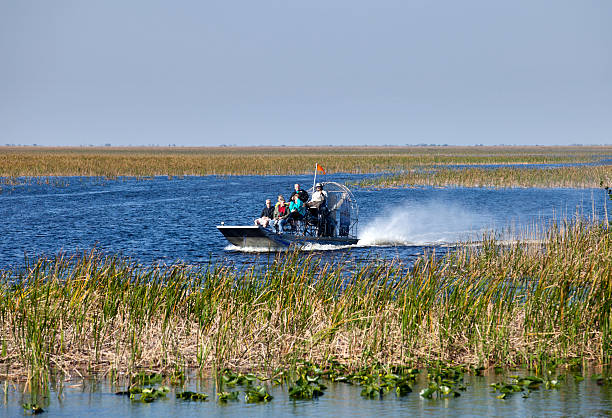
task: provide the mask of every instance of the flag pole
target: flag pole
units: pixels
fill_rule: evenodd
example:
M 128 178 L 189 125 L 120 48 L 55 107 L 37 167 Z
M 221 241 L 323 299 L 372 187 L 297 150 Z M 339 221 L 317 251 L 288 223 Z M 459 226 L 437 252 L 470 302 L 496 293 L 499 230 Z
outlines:
M 313 194 L 315 190 L 316 181 L 317 171 L 318 171 L 317 168 L 317 163 L 315 163 L 315 168 L 313 184 Z

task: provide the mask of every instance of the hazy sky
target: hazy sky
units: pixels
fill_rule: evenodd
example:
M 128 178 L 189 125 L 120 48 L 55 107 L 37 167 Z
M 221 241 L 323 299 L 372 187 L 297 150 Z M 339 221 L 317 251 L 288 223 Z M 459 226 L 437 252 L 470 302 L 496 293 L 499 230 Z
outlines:
M 256 1 L 0 0 L 0 144 L 84 145 L 89 144 L 137 145 L 156 144 L 198 145 L 407 144 L 537 144 L 612 143 L 612 1 L 604 0 L 360 1 L 356 0 Z

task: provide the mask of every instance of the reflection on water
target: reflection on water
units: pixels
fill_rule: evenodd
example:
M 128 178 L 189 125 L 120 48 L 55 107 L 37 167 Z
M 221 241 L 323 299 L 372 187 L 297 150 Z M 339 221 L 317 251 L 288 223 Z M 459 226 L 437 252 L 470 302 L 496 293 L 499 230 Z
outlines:
M 250 224 L 259 214 L 266 198 L 275 199 L 280 192 L 289 195 L 296 181 L 308 186 L 313 178 L 309 176 L 253 176 L 231 177 L 204 176 L 170 180 L 162 176 L 146 181 L 131 179 L 103 182 L 98 179 L 72 177 L 62 178 L 62 187 L 32 184 L 15 187 L 0 194 L 0 213 L 3 221 L 0 226 L 0 269 L 24 264 L 24 253 L 30 258 L 42 255 L 52 256 L 61 251 L 70 253 L 95 247 L 110 253 L 120 253 L 142 263 L 170 263 L 181 260 L 192 265 L 227 259 L 239 264 L 266 261 L 269 257 L 264 254 L 235 251 L 214 227 L 223 221 L 227 224 Z M 605 216 L 605 205 L 612 209 L 601 189 L 510 189 L 442 188 L 422 187 L 416 188 L 375 190 L 355 188 L 354 192 L 360 207 L 359 244 L 353 247 L 325 248 L 314 246 L 311 250 L 325 257 L 350 256 L 359 260 L 374 258 L 398 258 L 408 263 L 418 255 L 433 248 L 444 253 L 444 244 L 469 239 L 478 239 L 483 231 L 507 229 L 518 232 L 533 225 L 573 216 L 577 212 L 590 217 L 593 213 L 601 219 Z M 333 175 L 327 179 L 340 182 L 358 181 L 366 175 Z
M 422 372 L 411 393 L 400 398 L 391 392 L 382 399 L 369 400 L 360 396 L 361 387 L 354 385 L 326 382 L 328 389 L 320 399 L 308 401 L 294 401 L 289 399 L 286 387 L 278 386 L 269 388 L 274 400 L 266 404 L 245 404 L 242 392 L 239 401 L 222 405 L 215 402 L 215 388 L 212 380 L 190 382 L 184 389 L 208 393 L 210 397 L 208 402 L 193 402 L 176 400 L 174 388 L 166 398 L 150 404 L 132 403 L 127 396 L 118 396 L 113 393 L 123 387 L 113 387 L 106 382 L 86 381 L 76 381 L 66 382 L 61 390 L 57 386 L 53 387 L 45 404 L 46 416 L 52 417 L 69 416 L 130 417 L 151 416 L 179 417 L 214 416 L 396 416 L 511 416 L 607 416 L 612 409 L 612 385 L 599 386 L 592 378 L 577 383 L 571 375 L 564 376 L 560 389 L 542 389 L 532 391 L 528 398 L 523 398 L 521 393 L 517 393 L 504 400 L 497 399 L 489 384 L 509 379 L 508 376 L 491 374 L 487 376 L 465 376 L 466 389 L 459 398 L 445 399 L 423 399 L 417 392 L 427 384 L 426 373 Z M 20 387 L 11 387 L 4 395 L 0 407 L 0 415 L 11 416 L 22 416 L 21 403 L 31 401 Z M 509 373 L 527 375 L 521 371 Z

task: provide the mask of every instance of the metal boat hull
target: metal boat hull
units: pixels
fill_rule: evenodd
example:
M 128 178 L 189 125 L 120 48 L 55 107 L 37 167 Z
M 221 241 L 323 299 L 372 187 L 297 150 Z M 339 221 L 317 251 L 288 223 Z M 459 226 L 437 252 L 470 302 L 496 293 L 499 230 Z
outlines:
M 244 247 L 266 249 L 272 250 L 285 249 L 291 246 L 302 247 L 307 244 L 336 245 L 353 245 L 357 243 L 358 239 L 350 237 L 318 237 L 294 235 L 289 233 L 280 235 L 259 226 L 223 226 L 216 226 L 229 242 L 238 247 Z

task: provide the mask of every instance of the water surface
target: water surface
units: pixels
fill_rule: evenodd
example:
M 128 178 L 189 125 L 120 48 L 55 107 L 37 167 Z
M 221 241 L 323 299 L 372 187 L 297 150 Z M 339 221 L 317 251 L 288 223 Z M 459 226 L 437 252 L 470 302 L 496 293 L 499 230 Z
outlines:
M 23 265 L 25 257 L 52 256 L 62 251 L 69 253 L 97 248 L 108 253 L 120 253 L 142 263 L 172 263 L 178 260 L 193 264 L 200 264 L 225 259 L 240 263 L 266 260 L 268 255 L 242 253 L 231 247 L 215 227 L 223 221 L 227 224 L 250 224 L 260 213 L 266 198 L 275 200 L 279 192 L 288 197 L 296 181 L 308 187 L 312 184 L 312 176 L 205 176 L 178 178 L 156 177 L 147 181 L 129 178 L 107 181 L 96 178 L 76 177 L 55 178 L 57 186 L 33 183 L 4 188 L 0 194 L 0 269 Z M 472 238 L 477 240 L 484 231 L 517 231 L 575 215 L 604 217 L 606 208 L 612 209 L 603 191 L 598 189 L 532 189 L 440 188 L 427 187 L 388 189 L 355 188 L 354 192 L 360 207 L 359 228 L 360 244 L 354 247 L 323 252 L 325 257 L 345 255 L 359 259 L 378 258 L 399 258 L 408 262 L 424 252 L 435 248 L 444 253 L 444 244 Z M 345 175 L 318 177 L 322 180 L 343 182 L 360 181 L 365 175 Z M 329 250 L 334 248 L 314 248 L 318 250 Z
M 0 269 L 23 266 L 25 257 L 52 256 L 62 251 L 69 253 L 95 248 L 112 254 L 120 253 L 142 264 L 183 262 L 197 264 L 227 260 L 236 263 L 263 263 L 269 260 L 268 254 L 244 253 L 229 245 L 215 227 L 222 221 L 228 224 L 250 224 L 259 214 L 266 198 L 275 199 L 278 193 L 289 195 L 296 181 L 308 186 L 313 182 L 311 176 L 251 176 L 231 177 L 206 176 L 175 179 L 159 177 L 148 180 L 125 178 L 114 181 L 77 177 L 55 178 L 57 186 L 31 183 L 3 189 L 0 195 Z M 345 257 L 357 260 L 398 258 L 408 263 L 424 252 L 453 250 L 452 244 L 465 239 L 477 239 L 486 231 L 517 234 L 532 227 L 576 216 L 603 218 L 612 207 L 603 191 L 596 189 L 508 189 L 419 187 L 415 188 L 381 189 L 353 188 L 360 207 L 360 245 L 348 248 L 315 248 L 315 254 L 324 258 Z M 172 392 L 167 399 L 150 404 L 136 404 L 114 394 L 115 389 L 106 382 L 67 382 L 61 390 L 54 386 L 44 406 L 48 416 L 193 416 L 210 415 L 273 416 L 280 415 L 323 416 L 327 415 L 358 416 L 435 415 L 446 416 L 602 416 L 611 409 L 612 389 L 608 386 L 598 386 L 589 378 L 579 384 L 570 379 L 558 390 L 534 392 L 527 400 L 516 394 L 507 400 L 496 399 L 487 385 L 500 377 L 467 377 L 468 390 L 456 399 L 428 400 L 420 398 L 417 390 L 402 399 L 389 394 L 384 400 L 367 400 L 359 397 L 360 387 L 341 384 L 331 386 L 323 397 L 314 401 L 290 401 L 284 388 L 273 388 L 274 401 L 264 405 L 248 405 L 243 402 L 221 406 L 213 402 L 193 403 L 176 400 Z M 22 388 L 8 385 L 0 409 L 0 416 L 22 416 L 21 403 L 30 401 Z M 366 175 L 335 175 L 322 179 L 342 182 L 359 181 Z M 211 382 L 193 383 L 189 388 L 214 394 Z
M 607 416 L 612 409 L 612 385 L 599 386 L 590 377 L 577 384 L 572 375 L 565 375 L 559 389 L 543 389 L 532 391 L 528 398 L 522 398 L 523 393 L 516 393 L 503 400 L 495 398 L 500 393 L 493 393 L 489 384 L 509 380 L 508 375 L 466 376 L 464 382 L 467 387 L 458 398 L 428 399 L 422 398 L 418 392 L 427 385 L 426 373 L 422 371 L 412 392 L 401 398 L 390 392 L 382 399 L 366 399 L 360 396 L 361 386 L 326 382 L 328 389 L 323 396 L 315 400 L 295 401 L 288 397 L 287 386 L 268 387 L 274 398 L 271 402 L 263 404 L 245 404 L 241 386 L 230 390 L 241 390 L 240 400 L 223 405 L 215 402 L 215 388 L 212 380 L 188 383 L 185 389 L 207 393 L 210 397 L 208 402 L 192 402 L 175 399 L 175 392 L 183 389 L 173 389 L 167 397 L 150 404 L 131 402 L 128 397 L 115 395 L 114 391 L 125 388 L 112 386 L 106 382 L 78 381 L 66 382 L 61 391 L 54 385 L 43 408 L 47 411 L 44 416 L 55 417 L 89 416 L 108 417 L 128 416 L 133 417 L 159 416 L 163 417 L 236 416 L 270 417 L 275 416 L 300 416 L 315 417 L 326 416 L 379 417 L 406 416 L 480 417 L 533 416 L 559 417 L 564 416 Z M 25 395 L 18 388 L 8 390 L 0 404 L 0 415 L 13 416 L 23 416 L 20 404 L 30 401 L 29 395 Z M 525 371 L 516 374 L 526 375 Z

